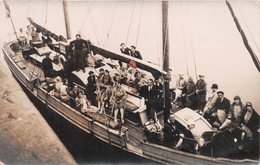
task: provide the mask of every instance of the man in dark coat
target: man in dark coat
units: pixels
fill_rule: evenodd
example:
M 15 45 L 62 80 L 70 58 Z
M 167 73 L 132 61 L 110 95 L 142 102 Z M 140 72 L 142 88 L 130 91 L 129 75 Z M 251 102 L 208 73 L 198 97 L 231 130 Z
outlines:
M 93 71 L 89 71 L 89 77 L 87 78 L 88 82 L 87 89 L 87 93 L 86 91 L 88 99 L 90 100 L 92 105 L 94 105 L 96 98 L 96 93 L 95 95 L 96 87 L 96 78 Z
M 124 44 L 126 43 L 122 43 L 120 44 L 121 48 L 120 49 L 121 53 L 128 55 L 130 55 L 131 50 Z
M 46 56 L 42 61 L 42 66 L 45 78 L 47 77 L 51 77 L 52 75 L 51 76 L 53 68 L 52 62 L 53 61 L 49 58 L 50 54 L 46 54 Z
M 139 51 L 137 51 L 135 46 L 131 46 L 131 55 L 130 53 L 131 56 L 139 59 L 142 60 L 142 57 Z
M 196 94 L 198 94 L 198 110 L 200 114 L 202 114 L 204 107 L 206 103 L 206 92 L 207 88 L 206 90 L 207 85 L 204 79 L 204 75 L 202 74 L 200 74 L 199 77 L 199 79 L 196 84 Z
M 121 48 L 120 49 L 121 53 L 128 55 L 130 55 L 131 51 L 125 44 L 126 43 L 122 43 L 120 44 Z M 123 61 L 119 60 L 119 64 L 122 69 L 122 62 Z
M 83 51 L 83 47 L 85 44 L 86 48 L 89 43 L 88 41 L 82 39 L 80 34 L 77 34 L 76 36 L 76 40 L 71 41 L 70 44 L 71 48 L 74 47 L 74 58 L 76 62 L 77 72 L 81 69 L 82 69 L 84 73 L 85 72 L 84 55 L 82 49 Z
M 255 111 L 251 102 L 247 102 L 245 107 L 242 112 L 240 124 L 241 127 L 243 132 L 242 135 L 242 137 L 244 141 L 244 146 L 243 144 L 240 148 L 242 147 L 242 149 L 245 148 L 252 150 L 254 150 L 259 153 L 259 116 L 257 112 Z
M 159 101 L 158 94 L 159 96 L 158 90 L 154 84 L 153 79 L 149 79 L 148 84 L 148 86 L 144 86 L 143 89 L 143 90 L 145 101 L 146 106 L 147 110 L 147 115 L 149 119 L 154 119 L 155 111 L 157 110 Z
M 176 148 L 180 147 L 180 146 L 182 143 L 184 135 L 180 133 L 178 129 L 177 128 L 175 121 L 175 116 L 172 112 L 169 117 L 169 118 L 165 124 L 163 131 L 164 133 L 164 139 L 167 146 L 171 148 L 176 147 Z
M 70 83 L 70 80 L 71 72 L 74 71 L 75 67 L 75 62 L 73 58 L 72 58 L 70 54 L 67 59 L 64 63 L 64 68 L 65 76 L 68 80 Z
M 211 123 L 214 123 L 216 119 L 217 119 L 220 124 L 224 124 L 223 123 L 226 119 L 227 115 L 229 114 L 230 106 L 231 105 L 229 99 L 228 100 L 225 96 L 224 98 L 224 93 L 223 91 L 219 91 L 217 92 L 218 98 L 215 104 L 215 112 L 213 112 L 211 117 L 210 119 Z

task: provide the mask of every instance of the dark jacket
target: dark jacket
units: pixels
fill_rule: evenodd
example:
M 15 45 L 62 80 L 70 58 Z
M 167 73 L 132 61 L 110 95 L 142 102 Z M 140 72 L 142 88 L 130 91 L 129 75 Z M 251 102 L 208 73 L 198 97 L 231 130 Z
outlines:
M 215 110 L 221 109 L 226 111 L 224 112 L 227 114 L 229 114 L 230 107 L 230 103 L 229 99 L 228 99 L 224 97 L 221 103 L 221 99 L 219 97 L 217 100 L 215 104 Z
M 135 52 L 131 52 L 130 56 L 131 54 L 131 56 L 142 60 L 142 57 L 139 51 L 136 50 Z
M 129 48 L 125 48 L 124 51 L 121 47 L 120 49 L 121 53 L 128 55 L 130 55 L 131 50 Z
M 244 120 L 244 116 L 246 115 L 247 110 L 246 106 L 243 110 L 241 117 L 240 123 L 243 123 L 245 125 L 252 131 L 253 135 L 258 134 L 257 131 L 259 127 L 259 116 L 257 112 L 252 108 L 252 111 L 253 109 L 252 115 L 247 124 L 246 124 Z
M 180 133 L 175 124 L 171 124 L 170 121 L 167 121 L 165 124 L 163 131 L 164 133 L 164 138 L 166 145 L 170 147 L 174 147 L 175 145 L 178 141 L 180 137 L 179 136 Z

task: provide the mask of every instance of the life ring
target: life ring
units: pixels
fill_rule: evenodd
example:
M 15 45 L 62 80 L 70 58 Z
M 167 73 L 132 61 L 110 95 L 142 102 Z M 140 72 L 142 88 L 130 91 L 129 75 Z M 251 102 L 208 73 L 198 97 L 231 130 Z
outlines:
M 66 59 L 63 55 L 59 55 L 58 58 L 58 64 L 56 64 L 60 66 L 63 71 L 64 69 L 64 63 L 66 60 Z

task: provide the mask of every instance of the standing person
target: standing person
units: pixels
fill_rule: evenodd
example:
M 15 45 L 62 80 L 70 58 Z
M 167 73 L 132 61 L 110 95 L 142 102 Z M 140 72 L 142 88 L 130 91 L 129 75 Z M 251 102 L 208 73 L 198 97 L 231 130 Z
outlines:
M 27 27 L 26 34 L 26 36 L 28 44 L 29 45 L 31 46 L 31 42 L 32 38 L 31 33 L 31 28 L 29 24 Z
M 215 117 L 217 117 L 217 121 L 218 120 L 220 124 L 224 124 L 223 123 L 226 119 L 226 118 L 229 113 L 230 107 L 230 103 L 229 98 L 228 100 L 225 96 L 224 98 L 224 93 L 223 91 L 219 91 L 217 92 L 218 98 L 215 105 L 215 112 L 211 115 L 214 115 L 210 118 Z M 212 123 L 214 120 L 213 118 L 213 120 Z
M 92 105 L 94 105 L 94 103 L 96 99 L 95 90 L 96 92 L 96 78 L 93 71 L 89 71 L 89 75 L 87 79 L 88 80 L 87 91 L 88 92 L 86 92 L 89 99 Z
M 131 55 L 130 53 L 131 56 L 139 59 L 142 60 L 142 57 L 139 51 L 137 51 L 135 46 L 132 45 L 131 48 Z
M 121 123 L 124 123 L 124 111 L 127 99 L 127 95 L 125 91 L 121 86 L 119 83 L 116 83 L 115 87 L 112 91 L 112 93 L 111 97 L 110 102 L 112 102 L 112 111 L 114 108 L 114 121 L 117 122 L 118 109 L 119 111 L 120 109 L 121 119 Z
M 175 147 L 176 148 L 180 147 L 183 141 L 182 137 L 183 138 L 184 138 L 184 134 L 180 133 L 178 129 L 177 128 L 175 121 L 175 116 L 172 112 L 169 117 L 169 118 L 165 124 L 164 129 L 163 128 L 165 142 L 167 146 L 171 148 Z
M 196 94 L 198 94 L 198 111 L 201 115 L 202 114 L 204 107 L 206 103 L 206 91 L 207 85 L 204 79 L 204 75 L 202 74 L 200 74 L 199 77 L 199 79 L 196 84 Z
M 207 102 L 203 111 L 203 115 L 201 116 L 204 116 L 205 119 L 209 119 L 213 112 L 215 112 L 215 104 L 217 100 L 218 96 L 217 92 L 218 88 L 218 85 L 216 84 L 212 84 L 212 88 L 211 86 L 212 92 L 208 98 L 208 102 Z
M 75 70 L 75 62 L 71 55 L 69 55 L 67 59 L 64 63 L 64 70 L 65 76 L 68 80 L 70 83 L 70 80 L 71 72 Z
M 114 81 L 110 74 L 108 70 L 105 70 L 104 73 L 100 79 L 100 85 L 99 83 L 100 87 L 101 95 L 101 100 L 104 102 L 101 102 L 101 105 L 100 114 L 102 114 L 104 110 L 105 112 L 105 104 L 108 105 L 108 101 L 110 100 L 111 92 L 112 87 L 114 83 Z
M 70 42 L 70 46 L 74 48 L 74 58 L 76 62 L 76 66 L 77 72 L 80 71 L 81 68 L 85 74 L 84 56 L 83 53 L 83 48 L 84 44 L 86 46 L 90 43 L 87 41 L 82 39 L 80 34 L 77 34 L 76 36 L 76 40 L 74 40 Z
M 148 82 L 148 86 L 145 86 L 144 89 L 144 95 L 147 112 L 147 115 L 149 120 L 152 119 L 154 120 L 156 110 L 158 109 L 158 91 L 154 85 L 153 79 L 149 79 Z
M 32 26 L 31 28 L 31 32 L 32 42 L 40 41 L 39 35 L 38 34 L 35 29 L 36 28 Z
M 181 97 L 183 89 L 186 87 L 187 83 L 185 79 L 184 80 L 184 75 L 181 71 L 179 74 L 179 78 L 177 79 L 176 84 L 175 94 L 176 94 L 175 98 L 173 102 L 176 102 L 178 98 L 179 99 Z
M 52 77 L 52 74 L 51 76 L 53 68 L 52 62 L 53 61 L 49 58 L 50 54 L 46 54 L 46 56 L 42 61 L 42 66 L 45 78 L 48 77 Z
M 196 84 L 194 82 L 192 77 L 189 77 L 188 80 L 186 87 L 183 89 L 183 93 L 181 98 L 182 100 L 182 102 L 185 106 L 190 108 L 194 110 L 197 108 L 197 99 L 196 88 Z
M 20 28 L 20 32 L 18 37 L 19 37 L 18 41 L 19 39 L 19 44 L 21 45 L 22 49 L 25 48 L 26 44 L 26 37 L 24 33 L 22 28 Z

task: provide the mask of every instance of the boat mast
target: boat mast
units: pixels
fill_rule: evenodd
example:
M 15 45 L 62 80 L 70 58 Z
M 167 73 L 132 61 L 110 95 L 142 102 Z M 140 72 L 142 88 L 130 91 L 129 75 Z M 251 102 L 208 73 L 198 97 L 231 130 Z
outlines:
M 5 0 L 4 0 L 4 4 L 6 9 L 7 15 L 8 18 L 9 16 L 11 21 L 15 34 L 15 35 L 18 41 L 18 38 L 16 30 L 12 19 L 10 10 L 9 6 L 6 2 Z
M 169 44 L 168 21 L 168 1 L 162 1 L 162 25 L 163 49 L 163 69 L 165 72 L 169 72 Z M 167 122 L 167 120 L 169 116 L 171 107 L 170 98 L 170 88 L 169 90 L 170 75 L 166 75 L 164 78 L 164 88 L 165 93 L 164 97 L 165 101 L 164 116 L 164 122 Z
M 70 25 L 69 18 L 68 9 L 67 0 L 63 0 L 62 3 L 63 1 L 63 9 L 64 13 L 65 23 L 66 31 L 67 39 L 71 39 Z

